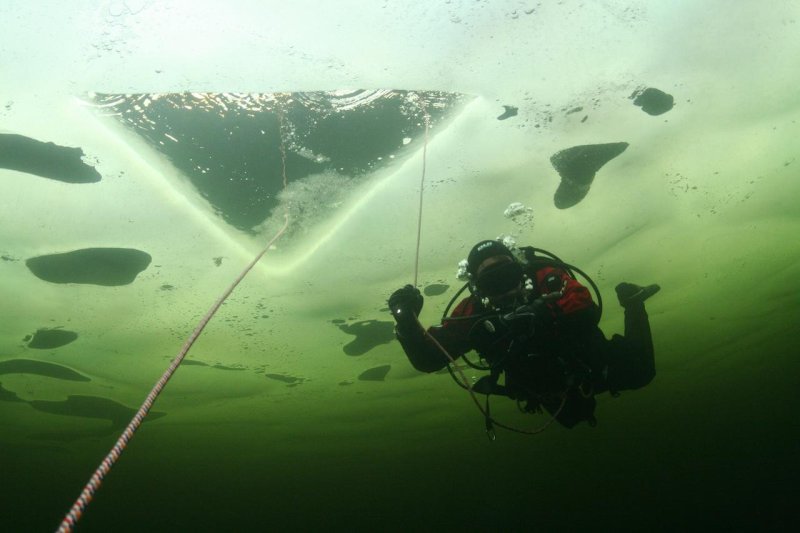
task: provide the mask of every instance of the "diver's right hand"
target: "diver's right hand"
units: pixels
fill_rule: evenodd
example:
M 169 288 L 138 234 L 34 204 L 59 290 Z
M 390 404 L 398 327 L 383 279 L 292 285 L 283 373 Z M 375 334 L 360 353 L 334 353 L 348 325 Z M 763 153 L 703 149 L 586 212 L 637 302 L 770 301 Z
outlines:
M 418 289 L 409 284 L 393 292 L 388 301 L 388 305 L 393 316 L 398 324 L 408 324 L 415 321 L 421 310 L 423 305 L 423 297 Z

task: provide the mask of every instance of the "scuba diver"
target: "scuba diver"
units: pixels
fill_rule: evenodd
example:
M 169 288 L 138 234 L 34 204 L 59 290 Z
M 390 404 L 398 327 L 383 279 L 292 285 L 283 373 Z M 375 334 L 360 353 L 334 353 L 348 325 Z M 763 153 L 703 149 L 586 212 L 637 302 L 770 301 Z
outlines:
M 455 296 L 444 312 L 442 323 L 425 331 L 417 319 L 424 300 L 418 289 L 408 284 L 389 297 L 389 308 L 396 322 L 395 333 L 412 365 L 419 371 L 431 373 L 451 366 L 446 350 L 452 359 L 462 358 L 469 366 L 490 372 L 472 385 L 472 391 L 487 395 L 487 432 L 491 424 L 488 408 L 488 394 L 503 395 L 515 400 L 524 412 L 541 412 L 542 407 L 563 426 L 570 428 L 583 421 L 595 426 L 595 395 L 606 391 L 616 396 L 619 391 L 637 389 L 649 384 L 655 375 L 654 353 L 649 321 L 643 302 L 660 290 L 658 285 L 641 286 L 622 282 L 615 288 L 619 302 L 624 309 L 624 336 L 615 334 L 609 341 L 598 327 L 602 306 L 599 292 L 591 279 L 575 267 L 566 264 L 549 252 L 531 247 L 510 248 L 498 240 L 484 240 L 475 245 L 470 252 L 465 265 L 468 282 Z M 588 280 L 597 295 L 598 303 L 593 302 L 591 291 L 576 280 L 573 269 Z M 466 287 L 471 295 L 460 301 L 448 318 L 447 311 Z M 465 354 L 474 350 L 481 361 L 474 364 Z

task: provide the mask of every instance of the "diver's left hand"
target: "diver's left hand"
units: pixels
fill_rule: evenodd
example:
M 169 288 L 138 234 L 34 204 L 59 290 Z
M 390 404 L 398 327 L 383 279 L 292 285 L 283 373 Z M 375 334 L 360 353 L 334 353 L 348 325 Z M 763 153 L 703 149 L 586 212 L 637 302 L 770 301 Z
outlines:
M 399 323 L 414 320 L 418 316 L 422 309 L 424 300 L 422 295 L 418 289 L 412 285 L 408 284 L 392 293 L 388 301 L 388 305 L 395 320 Z

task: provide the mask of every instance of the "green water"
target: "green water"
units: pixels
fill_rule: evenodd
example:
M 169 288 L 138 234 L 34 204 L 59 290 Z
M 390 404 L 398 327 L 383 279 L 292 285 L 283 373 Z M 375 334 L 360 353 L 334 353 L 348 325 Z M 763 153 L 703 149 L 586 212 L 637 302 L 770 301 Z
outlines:
M 793 531 L 798 521 L 798 320 L 800 316 L 800 195 L 797 2 L 539 2 L 259 2 L 208 12 L 167 2 L 128 2 L 0 5 L 2 49 L 0 100 L 0 531 L 53 531 L 130 418 L 207 310 L 290 215 L 290 228 L 220 308 L 87 508 L 76 531 Z M 659 283 L 663 289 L 647 302 L 655 344 L 657 376 L 645 389 L 598 397 L 597 426 L 551 427 L 534 437 L 501 431 L 490 442 L 479 410 L 447 374 L 414 372 L 394 337 L 385 299 L 414 278 L 425 296 L 421 322 L 434 325 L 459 285 L 456 266 L 475 242 L 504 235 L 551 251 L 593 276 L 604 298 L 603 332 L 621 333 L 623 316 L 612 291 L 617 282 Z M 533 430 L 548 421 L 497 397 L 491 411 L 502 422 Z M 419 264 L 415 264 L 422 169 L 425 173 Z M 503 213 L 514 201 L 524 204 L 524 215 L 510 218 Z

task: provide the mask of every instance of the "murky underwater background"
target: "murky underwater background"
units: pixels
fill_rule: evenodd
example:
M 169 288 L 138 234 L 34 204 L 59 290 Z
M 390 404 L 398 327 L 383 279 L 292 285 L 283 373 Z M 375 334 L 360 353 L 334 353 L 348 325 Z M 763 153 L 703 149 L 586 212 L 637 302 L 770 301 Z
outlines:
M 800 4 L 788 1 L 768 12 L 752 7 L 657 8 L 645 2 L 499 4 L 447 2 L 445 24 L 472 32 L 443 35 L 400 22 L 429 8 L 383 4 L 390 17 L 370 19 L 390 37 L 397 24 L 439 43 L 436 54 L 478 40 L 484 43 L 450 65 L 410 66 L 393 90 L 370 79 L 370 58 L 333 38 L 337 52 L 315 52 L 313 38 L 297 49 L 269 44 L 288 63 L 321 71 L 315 53 L 332 65 L 314 91 L 286 83 L 281 90 L 221 92 L 170 79 L 173 91 L 143 90 L 196 60 L 186 57 L 150 72 L 154 81 L 124 92 L 113 82 L 61 94 L 0 88 L 0 523 L 5 531 L 53 531 L 148 392 L 211 304 L 289 216 L 290 229 L 230 297 L 191 351 L 83 516 L 77 531 L 407 530 L 558 531 L 792 530 L 797 520 L 798 361 L 795 341 L 800 308 L 797 156 L 800 110 L 791 60 L 800 49 L 796 20 Z M 605 335 L 621 332 L 623 318 L 612 291 L 617 282 L 660 283 L 663 290 L 647 304 L 654 333 L 658 374 L 643 390 L 598 396 L 597 427 L 551 428 L 533 437 L 498 430 L 497 441 L 487 439 L 479 411 L 445 372 L 425 376 L 413 370 L 395 339 L 385 301 L 392 290 L 412 281 L 422 163 L 426 167 L 419 280 L 425 299 L 421 322 L 433 325 L 460 286 L 455 267 L 476 240 L 503 235 L 550 250 L 589 273 L 603 291 Z M 127 79 L 123 65 L 137 52 L 134 34 L 162 26 L 153 13 L 176 16 L 175 7 L 110 1 L 102 9 L 106 32 L 121 24 L 123 41 L 101 34 L 99 55 L 115 55 L 110 78 Z M 607 37 L 590 46 L 540 37 L 556 21 L 605 30 Z M 491 408 L 498 419 L 531 430 L 548 418 L 521 414 L 510 401 L 495 397 Z M 367 64 L 360 75 L 336 78 L 351 62 Z M 11 62 L 0 74 L 19 81 L 25 73 Z M 247 85 L 231 72 L 231 89 Z M 588 48 L 603 58 L 582 62 Z

